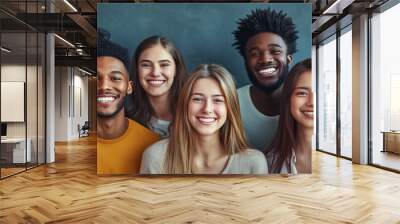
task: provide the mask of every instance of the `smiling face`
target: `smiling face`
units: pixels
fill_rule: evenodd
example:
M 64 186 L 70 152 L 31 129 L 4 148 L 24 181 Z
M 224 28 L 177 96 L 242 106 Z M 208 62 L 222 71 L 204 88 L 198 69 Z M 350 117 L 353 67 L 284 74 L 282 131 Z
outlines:
M 295 88 L 291 95 L 290 102 L 291 102 L 290 107 L 290 111 L 296 123 L 304 128 L 313 128 L 314 120 L 313 122 L 314 117 L 313 102 L 313 95 L 311 85 L 311 74 L 310 70 L 305 72 L 301 73 Z
M 227 109 L 224 95 L 218 83 L 215 79 L 211 78 L 201 78 L 196 81 L 193 87 L 190 98 L 188 106 L 188 110 L 189 122 L 193 129 L 200 135 L 204 136 L 209 135 L 218 134 L 220 129 L 224 124 L 227 118 Z
M 286 78 L 288 71 L 288 66 L 291 62 L 292 58 L 291 55 L 287 55 L 287 46 L 282 38 L 276 34 L 267 32 L 263 32 L 253 36 L 247 41 L 246 48 L 246 67 L 249 77 L 253 84 L 268 92 L 271 92 L 279 88 L 283 83 Z
M 171 87 L 173 83 L 176 71 L 176 66 L 173 58 L 168 51 L 166 51 L 161 45 L 156 45 L 143 51 L 140 55 L 138 59 L 138 68 L 137 68 L 139 79 L 140 84 L 145 91 L 148 95 L 154 97 L 163 96 L 169 93 Z
M 97 72 L 98 76 L 97 87 L 97 113 L 99 117 L 112 117 L 119 113 L 124 107 L 124 100 L 126 96 L 132 92 L 132 87 L 127 70 L 122 62 L 116 58 L 107 56 L 97 57 Z

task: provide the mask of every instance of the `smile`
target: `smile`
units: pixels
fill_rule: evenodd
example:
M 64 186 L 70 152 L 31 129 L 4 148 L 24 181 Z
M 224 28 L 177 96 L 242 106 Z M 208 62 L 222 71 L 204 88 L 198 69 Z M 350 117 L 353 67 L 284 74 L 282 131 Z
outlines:
M 166 81 L 167 80 L 147 80 L 148 83 L 152 86 L 159 86 L 163 85 Z
M 274 66 L 270 66 L 266 67 L 262 67 L 264 68 L 258 70 L 258 72 L 261 76 L 265 77 L 269 77 L 274 76 L 277 70 L 278 69 Z
M 314 117 L 314 112 L 312 111 L 303 111 L 302 113 L 308 118 L 313 119 Z
M 97 102 L 104 103 L 109 103 L 115 101 L 116 97 L 114 96 L 98 96 L 97 98 Z
M 214 117 L 197 117 L 197 118 L 201 124 L 210 125 L 208 124 L 212 124 L 218 119 Z

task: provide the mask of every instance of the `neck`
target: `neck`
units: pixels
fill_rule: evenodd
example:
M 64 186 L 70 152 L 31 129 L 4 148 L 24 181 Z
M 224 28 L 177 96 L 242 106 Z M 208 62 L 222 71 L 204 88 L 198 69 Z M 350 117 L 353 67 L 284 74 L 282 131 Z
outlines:
M 298 126 L 296 133 L 296 148 L 295 146 L 296 156 L 298 153 L 301 154 L 311 152 L 312 144 L 312 140 L 313 128 L 307 128 L 302 126 Z
M 119 137 L 123 135 L 126 131 L 128 127 L 128 121 L 125 117 L 124 114 L 124 110 L 119 111 L 115 116 L 109 118 L 107 117 L 97 117 L 97 134 L 99 138 L 106 139 L 114 139 Z
M 263 114 L 267 116 L 274 116 L 279 115 L 280 111 L 279 112 L 280 104 L 281 98 L 280 100 L 282 86 L 274 91 L 272 92 L 266 92 L 260 88 L 254 85 L 253 84 L 250 88 L 250 92 L 252 101 L 256 108 Z
M 161 96 L 152 97 L 154 96 L 149 96 L 149 101 L 155 113 L 154 115 L 156 119 L 171 121 L 172 119 L 172 115 L 170 106 L 169 101 L 169 94 L 165 94 Z
M 202 158 L 206 161 L 219 157 L 224 153 L 222 144 L 221 143 L 218 133 L 216 133 L 216 134 L 208 136 L 196 136 L 197 138 L 195 142 L 195 156 L 198 157 Z

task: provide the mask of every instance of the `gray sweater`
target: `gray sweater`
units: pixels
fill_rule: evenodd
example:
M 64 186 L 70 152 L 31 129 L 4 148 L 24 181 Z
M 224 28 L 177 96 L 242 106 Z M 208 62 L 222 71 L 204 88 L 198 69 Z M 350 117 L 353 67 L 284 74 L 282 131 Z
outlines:
M 268 174 L 268 167 L 266 159 L 263 153 L 257 150 L 252 149 L 248 149 L 244 152 L 240 153 L 236 153 L 230 156 L 227 165 L 221 174 Z M 163 169 L 166 152 L 168 144 L 169 139 L 164 139 L 155 143 L 146 149 L 143 154 L 142 159 L 141 165 L 140 174 L 166 174 Z

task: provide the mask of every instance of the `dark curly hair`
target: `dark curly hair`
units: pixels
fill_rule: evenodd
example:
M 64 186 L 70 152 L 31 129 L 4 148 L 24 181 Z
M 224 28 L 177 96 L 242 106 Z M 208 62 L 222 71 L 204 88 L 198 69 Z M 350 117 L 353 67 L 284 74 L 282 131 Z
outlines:
M 280 36 L 285 42 L 287 46 L 287 54 L 289 55 L 294 54 L 297 50 L 296 45 L 296 41 L 298 38 L 298 32 L 291 18 L 287 16 L 287 14 L 282 11 L 278 12 L 269 8 L 267 9 L 258 9 L 254 10 L 248 15 L 244 18 L 242 18 L 237 22 L 238 26 L 237 30 L 232 32 L 235 38 L 235 42 L 231 45 L 236 47 L 241 55 L 245 58 L 246 52 L 246 45 L 248 40 L 253 36 L 262 32 L 269 32 L 274 33 Z
M 131 70 L 130 69 L 130 63 L 129 54 L 127 49 L 115 43 L 110 40 L 110 34 L 107 30 L 100 28 L 98 32 L 97 47 L 97 57 L 107 56 L 116 58 L 117 59 L 121 61 L 124 65 L 127 71 Z

